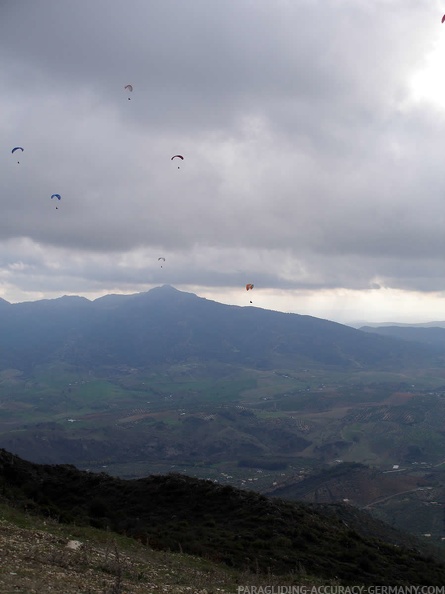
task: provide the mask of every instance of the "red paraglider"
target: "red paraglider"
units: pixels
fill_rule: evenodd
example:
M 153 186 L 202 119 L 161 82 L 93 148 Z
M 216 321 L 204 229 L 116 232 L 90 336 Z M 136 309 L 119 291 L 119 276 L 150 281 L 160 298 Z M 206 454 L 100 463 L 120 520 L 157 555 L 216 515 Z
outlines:
M 249 283 L 247 284 L 246 285 L 246 291 L 252 290 L 254 288 L 254 284 Z M 249 302 L 252 303 L 252 301 Z
M 445 21 L 445 14 L 442 18 L 441 23 L 442 21 L 442 25 Z

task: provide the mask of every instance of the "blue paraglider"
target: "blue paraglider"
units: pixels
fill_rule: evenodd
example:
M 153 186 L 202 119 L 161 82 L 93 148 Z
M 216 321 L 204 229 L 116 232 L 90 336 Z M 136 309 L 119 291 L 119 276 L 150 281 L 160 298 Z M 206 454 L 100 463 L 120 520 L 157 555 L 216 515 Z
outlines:
M 59 194 L 53 194 L 52 196 L 51 194 L 51 199 L 56 198 L 60 201 L 61 199 L 61 195 Z M 56 209 L 58 209 L 58 206 L 56 206 Z

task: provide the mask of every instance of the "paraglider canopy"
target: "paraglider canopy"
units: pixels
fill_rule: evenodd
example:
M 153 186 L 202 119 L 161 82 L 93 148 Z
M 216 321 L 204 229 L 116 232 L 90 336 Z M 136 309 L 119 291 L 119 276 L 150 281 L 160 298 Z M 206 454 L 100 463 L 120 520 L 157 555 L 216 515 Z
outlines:
M 24 151 L 23 147 L 17 146 L 12 149 L 11 153 L 14 154 L 15 151 L 19 150 L 23 152 Z M 18 160 L 17 163 L 20 163 Z
M 247 284 L 246 285 L 246 291 L 252 290 L 254 288 L 254 284 L 249 283 Z M 249 302 L 252 304 L 252 301 Z
M 134 91 L 133 90 L 133 86 L 130 84 L 129 84 L 125 86 L 124 89 L 130 92 Z M 129 100 L 132 98 L 128 97 L 128 101 Z
M 178 158 L 182 160 L 184 160 L 184 157 L 183 156 L 178 154 L 179 155 L 175 155 L 171 157 L 172 162 L 175 158 Z M 178 169 L 180 168 L 179 166 Z
M 444 15 L 441 20 L 442 24 L 443 23 L 445 22 L 445 15 Z
M 53 194 L 52 196 L 51 194 L 51 199 L 56 198 L 60 201 L 61 199 L 61 195 L 59 194 Z M 56 209 L 58 209 L 58 206 L 56 206 Z

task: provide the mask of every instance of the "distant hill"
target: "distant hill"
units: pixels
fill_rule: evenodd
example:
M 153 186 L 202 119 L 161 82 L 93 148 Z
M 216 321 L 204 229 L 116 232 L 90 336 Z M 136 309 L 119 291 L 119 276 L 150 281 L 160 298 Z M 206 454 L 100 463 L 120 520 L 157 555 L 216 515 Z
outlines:
M 360 329 L 364 327 L 375 328 L 394 326 L 400 327 L 413 328 L 427 328 L 436 327 L 445 328 L 445 321 L 435 321 L 416 323 L 385 322 L 375 323 L 363 321 L 357 322 L 347 324 L 353 327 Z
M 415 491 L 419 483 L 419 478 L 408 474 L 404 475 L 382 472 L 358 463 L 342 463 L 302 480 L 296 481 L 290 481 L 286 484 L 278 487 L 267 494 L 291 500 L 319 503 L 334 503 L 343 501 L 359 507 L 365 506 L 381 498 L 385 498 L 403 491 Z
M 240 569 L 247 569 L 265 575 L 294 575 L 297 580 L 304 573 L 326 580 L 336 580 L 343 584 L 442 585 L 445 579 L 445 565 L 432 557 L 434 550 L 376 520 L 364 512 L 345 506 L 320 506 L 268 498 L 255 493 L 179 475 L 151 476 L 143 479 L 127 481 L 100 474 L 82 472 L 71 466 L 52 466 L 32 464 L 0 449 L 0 485 L 2 501 L 33 514 L 43 514 L 64 523 L 75 523 L 79 526 L 90 525 L 130 536 L 158 549 L 179 551 L 203 557 Z
M 228 306 L 179 291 L 170 286 L 162 286 L 145 293 L 126 296 L 110 295 L 91 302 L 84 298 L 71 297 L 15 304 L 3 303 L 0 309 L 0 369 L 15 368 L 29 373 L 35 365 L 62 362 L 87 368 L 123 365 L 142 368 L 163 364 L 168 365 L 183 361 L 217 362 L 248 366 L 259 369 L 300 365 L 332 366 L 339 369 L 388 368 L 436 364 L 444 358 L 445 349 L 436 344 L 422 345 L 407 343 L 310 316 L 287 314 L 251 307 Z
M 368 326 L 364 326 L 359 329 L 363 331 L 386 337 L 401 339 L 405 341 L 414 342 L 445 350 L 445 327 L 422 325 L 409 326 L 405 325 L 389 325 L 376 327 Z

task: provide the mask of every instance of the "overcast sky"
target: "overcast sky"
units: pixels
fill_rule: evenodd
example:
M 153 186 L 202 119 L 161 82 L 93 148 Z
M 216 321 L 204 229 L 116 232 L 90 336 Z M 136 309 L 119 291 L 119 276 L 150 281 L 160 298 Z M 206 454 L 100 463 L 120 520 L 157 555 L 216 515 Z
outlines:
M 430 0 L 84 0 L 0 0 L 0 296 L 12 303 L 77 293 L 92 299 L 107 293 L 134 293 L 165 284 L 222 302 L 309 314 L 339 321 L 420 321 L 445 319 L 445 24 L 441 25 L 445 4 Z M 246 294 L 245 283 L 255 283 L 253 291 Z M 170 158 L 181 153 L 185 160 Z

